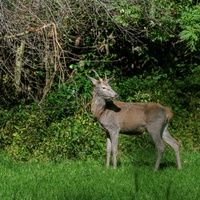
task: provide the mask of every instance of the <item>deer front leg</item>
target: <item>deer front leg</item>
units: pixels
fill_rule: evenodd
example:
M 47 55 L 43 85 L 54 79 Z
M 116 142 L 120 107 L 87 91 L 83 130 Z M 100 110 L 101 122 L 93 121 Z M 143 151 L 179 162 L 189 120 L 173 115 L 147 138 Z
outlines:
M 107 140 L 106 153 L 106 167 L 109 167 L 110 163 L 111 147 L 111 142 L 110 137 L 107 136 Z
M 117 166 L 117 155 L 118 141 L 118 135 L 119 133 L 115 131 L 111 133 L 110 132 L 111 144 L 111 149 L 113 157 L 113 167 L 116 168 Z

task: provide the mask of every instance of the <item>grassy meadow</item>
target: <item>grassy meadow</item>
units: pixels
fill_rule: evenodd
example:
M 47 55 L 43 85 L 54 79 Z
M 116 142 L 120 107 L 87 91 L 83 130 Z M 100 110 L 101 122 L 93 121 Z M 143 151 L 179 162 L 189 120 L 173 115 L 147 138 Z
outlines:
M 115 171 L 113 168 L 105 169 L 103 158 L 97 161 L 92 160 L 82 161 L 76 161 L 68 160 L 64 162 L 57 163 L 49 162 L 37 163 L 39 162 L 30 162 L 22 163 L 11 160 L 8 156 L 0 155 L 0 199 L 3 200 L 55 200 L 65 200 L 63 199 L 76 200 L 98 200 L 113 200 L 135 200 L 166 200 L 198 200 L 200 196 L 200 153 L 182 153 L 182 159 L 183 169 L 178 171 L 174 165 L 174 156 L 171 155 L 163 160 L 161 168 L 156 172 L 153 171 L 153 165 L 152 167 L 153 160 L 149 158 L 152 162 L 138 162 L 140 156 L 138 155 L 138 160 L 132 159 L 124 159 Z

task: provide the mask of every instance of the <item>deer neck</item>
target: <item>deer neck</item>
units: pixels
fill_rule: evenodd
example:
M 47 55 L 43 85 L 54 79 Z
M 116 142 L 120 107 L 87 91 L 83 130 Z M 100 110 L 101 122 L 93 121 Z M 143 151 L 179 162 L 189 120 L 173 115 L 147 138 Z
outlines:
M 91 110 L 92 114 L 96 117 L 95 118 L 99 119 L 102 114 L 106 108 L 106 102 L 104 98 L 99 96 L 95 93 L 93 93 L 93 97 L 91 106 Z

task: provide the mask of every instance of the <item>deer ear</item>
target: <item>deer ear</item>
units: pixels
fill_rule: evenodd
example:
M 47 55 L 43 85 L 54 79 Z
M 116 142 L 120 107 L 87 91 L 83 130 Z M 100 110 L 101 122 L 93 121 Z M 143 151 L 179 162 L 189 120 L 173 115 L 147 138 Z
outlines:
M 105 81 L 109 84 L 111 82 L 114 77 L 114 76 L 110 78 Z
M 91 81 L 94 85 L 96 85 L 100 82 L 99 81 L 87 75 L 86 75 Z

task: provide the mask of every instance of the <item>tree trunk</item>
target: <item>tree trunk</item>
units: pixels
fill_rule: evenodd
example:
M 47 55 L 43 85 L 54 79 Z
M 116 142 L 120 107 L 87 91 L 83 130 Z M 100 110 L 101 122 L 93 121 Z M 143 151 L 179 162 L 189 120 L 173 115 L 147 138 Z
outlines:
M 14 81 L 16 88 L 17 93 L 21 92 L 20 81 L 21 83 L 21 75 L 23 63 L 22 61 L 24 56 L 25 41 L 23 40 L 22 39 L 20 46 L 17 47 L 16 54 L 16 64 L 14 74 Z

